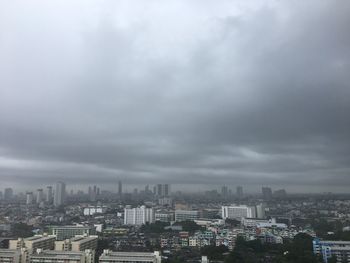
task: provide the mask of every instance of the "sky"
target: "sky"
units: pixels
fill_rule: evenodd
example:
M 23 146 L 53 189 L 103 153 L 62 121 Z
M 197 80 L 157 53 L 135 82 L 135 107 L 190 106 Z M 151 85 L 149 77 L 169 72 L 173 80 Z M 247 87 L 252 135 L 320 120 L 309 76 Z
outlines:
M 212 188 L 220 185 L 241 186 L 253 190 L 268 185 L 275 189 L 283 187 L 292 192 L 349 192 L 350 176 L 350 1 L 344 0 L 275 1 L 249 0 L 174 0 L 96 1 L 86 0 L 28 1 L 0 1 L 0 187 L 13 186 L 21 189 L 49 184 L 61 180 L 70 185 L 97 184 L 107 188 L 116 188 L 118 180 L 134 185 L 169 183 L 184 189 Z

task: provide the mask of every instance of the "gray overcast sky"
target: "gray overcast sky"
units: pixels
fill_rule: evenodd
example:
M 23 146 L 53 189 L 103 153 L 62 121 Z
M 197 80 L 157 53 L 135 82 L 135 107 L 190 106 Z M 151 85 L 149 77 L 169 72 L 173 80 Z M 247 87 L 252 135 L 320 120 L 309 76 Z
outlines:
M 337 191 L 348 192 L 350 183 L 350 0 L 275 1 L 231 0 L 213 1 L 194 0 L 88 1 L 17 1 L 0 1 L 0 174 L 1 186 L 11 185 L 23 188 L 63 180 L 72 185 L 93 183 L 111 185 L 119 179 L 131 184 L 140 184 L 161 182 L 188 185 L 194 188 L 199 185 L 244 185 L 248 190 L 270 185 L 275 188 L 283 186 L 292 191 Z

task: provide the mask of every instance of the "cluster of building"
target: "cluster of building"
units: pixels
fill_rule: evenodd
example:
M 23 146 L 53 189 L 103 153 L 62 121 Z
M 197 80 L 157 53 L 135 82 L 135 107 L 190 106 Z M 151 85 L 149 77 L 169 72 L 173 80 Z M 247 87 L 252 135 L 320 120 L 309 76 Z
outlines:
M 321 240 L 317 238 L 316 237 L 313 241 L 313 250 L 314 254 L 322 256 L 323 259 L 325 263 L 328 263 L 329 261 L 332 257 L 336 259 L 337 263 L 345 263 L 350 262 L 350 241 L 339 241 Z
M 95 263 L 95 253 L 98 243 L 98 236 L 94 235 L 72 235 L 78 232 L 81 233 L 87 233 L 88 231 L 85 227 L 73 226 L 56 227 L 54 230 L 58 235 L 37 235 L 27 238 L 20 238 L 16 240 L 10 240 L 8 249 L 0 249 L 0 262 L 19 263 L 58 263 L 62 262 L 67 263 Z M 150 253 L 134 252 L 113 252 L 105 249 L 100 256 L 98 262 L 105 263 L 116 262 L 129 262 L 136 263 L 140 262 L 147 263 L 161 263 L 161 257 L 159 252 Z M 63 238 L 70 236 L 70 238 L 64 239 Z
M 66 186 L 65 183 L 61 182 L 57 182 L 55 187 L 55 191 L 53 191 L 53 187 L 51 186 L 47 186 L 47 190 L 45 194 L 42 188 L 37 189 L 35 194 L 32 192 L 26 192 L 26 204 L 29 205 L 35 204 L 39 205 L 48 204 L 52 204 L 57 207 L 63 205 L 65 201 L 66 190 Z
M 51 258 L 49 262 L 58 262 L 68 257 L 73 262 L 89 262 L 95 255 L 93 244 L 96 236 L 108 241 L 110 246 L 103 254 L 104 262 L 114 262 L 107 259 L 116 256 L 123 258 L 127 256 L 112 251 L 152 251 L 157 247 L 175 254 L 180 250 L 197 251 L 206 245 L 225 246 L 232 250 L 239 235 L 248 240 L 260 240 L 265 243 L 282 243 L 301 232 L 317 237 L 310 224 L 310 218 L 321 218 L 329 222 L 338 222 L 347 227 L 350 216 L 350 197 L 335 197 L 330 194 L 320 195 L 287 195 L 284 189 L 273 190 L 269 187 L 262 187 L 261 193 L 254 195 L 245 194 L 242 186 L 236 186 L 236 193 L 224 185 L 220 191 L 214 190 L 198 194 L 171 193 L 170 185 L 166 184 L 147 185 L 142 189 L 136 189 L 132 192 L 123 192 L 123 184 L 119 181 L 115 192 L 109 192 L 96 186 L 90 186 L 88 191 L 67 192 L 64 182 L 59 182 L 54 185 L 31 192 L 15 194 L 11 188 L 4 189 L 0 196 L 0 248 L 7 248 L 5 240 L 19 236 L 15 230 L 18 223 L 30 226 L 34 233 L 44 233 L 48 231 L 49 235 L 11 241 L 11 248 L 2 249 L 0 262 L 35 262 L 43 262 L 46 257 Z M 314 241 L 314 253 L 322 255 L 326 263 L 333 256 L 340 262 L 345 261 L 348 256 L 348 246 L 346 241 L 319 241 Z M 189 220 L 203 227 L 200 231 L 183 231 L 181 222 Z M 40 244 L 36 242 L 55 242 L 48 247 L 42 246 L 30 246 L 31 242 Z M 164 225 L 164 231 L 150 232 L 153 226 L 158 229 L 159 225 Z M 164 222 L 150 227 L 147 232 L 143 226 L 158 222 Z M 148 256 L 158 258 L 157 253 L 148 252 Z M 76 243 L 88 244 L 79 250 Z
M 16 240 L 9 240 L 9 249 L 0 249 L 0 262 L 22 263 L 49 262 L 86 263 L 93 263 L 95 258 L 95 253 L 97 246 L 98 236 L 75 236 L 63 241 L 59 241 L 55 235 L 37 235 L 27 238 L 20 238 Z

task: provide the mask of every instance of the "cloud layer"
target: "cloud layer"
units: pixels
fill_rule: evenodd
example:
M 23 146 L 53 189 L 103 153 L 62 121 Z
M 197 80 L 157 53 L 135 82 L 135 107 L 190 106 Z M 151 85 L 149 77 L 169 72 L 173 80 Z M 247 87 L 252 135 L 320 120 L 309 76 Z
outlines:
M 350 182 L 350 30 L 350 3 L 346 1 L 241 1 L 185 1 L 35 1 L 28 3 L 17 1 L 1 2 L 0 7 L 0 179 L 6 185 L 22 185 L 48 183 L 61 179 L 73 184 L 114 184 L 119 179 L 132 184 L 166 182 L 175 184 L 242 185 L 253 188 L 263 185 L 285 186 L 292 191 L 345 191 Z

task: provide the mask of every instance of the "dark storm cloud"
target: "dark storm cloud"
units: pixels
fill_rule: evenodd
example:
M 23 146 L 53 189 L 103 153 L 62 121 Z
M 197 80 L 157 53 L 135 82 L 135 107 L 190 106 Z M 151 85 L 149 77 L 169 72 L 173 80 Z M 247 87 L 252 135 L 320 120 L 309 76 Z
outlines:
M 253 187 L 265 184 L 280 186 L 288 185 L 291 190 L 302 189 L 324 190 L 328 187 L 339 190 L 350 182 L 350 89 L 349 85 L 350 57 L 350 4 L 346 1 L 311 1 L 307 3 L 267 1 L 224 1 L 219 5 L 212 2 L 184 1 L 161 3 L 157 1 L 141 2 L 136 5 L 122 1 L 98 3 L 93 1 L 73 4 L 69 2 L 51 3 L 37 1 L 35 7 L 14 1 L 2 5 L 0 15 L 0 178 L 7 183 L 49 183 L 58 179 L 73 183 L 114 183 L 120 178 L 133 184 L 142 183 L 166 182 L 180 184 L 241 184 Z

